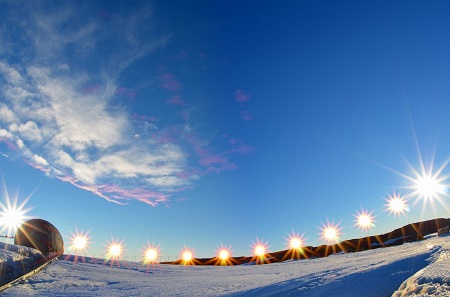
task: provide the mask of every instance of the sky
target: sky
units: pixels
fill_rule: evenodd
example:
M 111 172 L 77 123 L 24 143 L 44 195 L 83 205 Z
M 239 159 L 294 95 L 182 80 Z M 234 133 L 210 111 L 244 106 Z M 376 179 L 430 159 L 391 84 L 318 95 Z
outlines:
M 272 251 L 285 249 L 289 233 L 303 234 L 306 245 L 322 245 L 321 229 L 328 224 L 339 224 L 341 239 L 384 233 L 411 222 L 449 216 L 449 198 L 447 194 L 448 159 L 450 155 L 450 82 L 449 1 L 287 1 L 281 4 L 270 1 L 0 1 L 0 167 L 3 180 L 1 201 L 17 199 L 18 206 L 26 201 L 27 216 L 48 220 L 61 231 L 68 247 L 74 232 L 89 233 L 91 243 L 86 254 L 103 256 L 109 242 L 118 241 L 124 244 L 126 257 L 139 257 L 146 245 L 159 245 L 163 259 L 175 260 L 184 247 L 193 248 L 197 257 L 212 257 L 221 245 L 231 248 L 235 256 L 250 255 L 254 242 L 265 242 Z M 443 187 L 434 197 L 424 197 L 414 187 L 415 181 L 432 174 Z M 403 197 L 410 207 L 403 215 L 395 216 L 386 211 L 386 199 L 396 194 Z M 362 230 L 355 226 L 355 215 L 363 211 L 375 217 L 371 230 Z

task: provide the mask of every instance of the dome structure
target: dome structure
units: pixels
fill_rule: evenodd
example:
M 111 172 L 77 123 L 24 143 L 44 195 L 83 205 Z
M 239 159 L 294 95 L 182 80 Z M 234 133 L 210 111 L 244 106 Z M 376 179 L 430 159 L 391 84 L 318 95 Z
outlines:
M 40 219 L 32 219 L 23 223 L 19 228 L 16 233 L 14 240 L 14 244 L 21 245 L 29 247 L 34 248 L 40 251 L 45 255 L 50 254 L 55 254 L 60 255 L 64 253 L 64 243 L 61 235 L 57 228 L 53 225 L 47 221 Z

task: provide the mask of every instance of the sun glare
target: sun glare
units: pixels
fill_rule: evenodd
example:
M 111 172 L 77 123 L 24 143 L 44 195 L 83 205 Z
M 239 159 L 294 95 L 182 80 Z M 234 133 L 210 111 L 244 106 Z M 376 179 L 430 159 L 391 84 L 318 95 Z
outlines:
M 255 246 L 254 251 L 254 255 L 260 257 L 264 256 L 266 253 L 266 247 L 264 245 L 260 244 L 259 244 Z
M 227 249 L 224 248 L 220 250 L 218 254 L 218 258 L 223 261 L 227 261 L 229 259 L 230 255 L 230 251 Z
M 17 205 L 17 197 L 12 204 L 10 200 L 8 194 L 6 194 L 6 203 L 4 204 L 0 202 L 0 220 L 1 232 L 7 232 L 8 237 L 15 234 L 16 230 L 29 218 L 25 215 L 30 209 L 23 209 L 28 201 L 28 197 L 21 205 Z
M 114 240 L 114 239 L 110 242 L 108 241 L 106 258 L 109 259 L 118 260 L 121 258 L 124 251 L 124 248 L 123 241 Z
M 158 251 L 155 249 L 149 248 L 146 252 L 145 254 L 145 258 L 146 262 L 155 262 L 158 257 Z
M 270 255 L 268 253 L 269 245 L 268 247 L 268 242 L 265 242 L 261 240 L 257 239 L 257 241 L 252 244 L 252 251 L 253 257 L 252 261 L 257 261 L 255 262 L 260 263 L 269 262 L 268 260 Z
M 192 251 L 187 250 L 183 252 L 182 257 L 182 258 L 184 262 L 188 262 L 192 261 L 193 257 L 193 255 Z
M 375 222 L 373 214 L 372 216 L 373 211 L 369 212 L 365 210 L 362 209 L 361 212 L 357 212 L 355 216 L 356 220 L 355 221 L 355 226 L 362 230 L 363 231 L 367 231 L 375 227 L 374 221 Z
M 321 238 L 327 242 L 328 243 L 336 243 L 339 241 L 341 233 L 341 229 L 339 228 L 339 224 L 336 224 L 328 222 L 325 226 L 323 223 L 321 230 Z
M 181 252 L 181 264 L 184 265 L 195 265 L 194 250 L 188 247 L 184 247 L 184 248 Z
M 82 231 L 80 232 L 76 227 L 76 232 L 74 233 L 71 232 L 70 243 L 69 250 L 73 250 L 77 254 L 81 253 L 86 251 L 90 243 L 89 231 L 85 233 Z
M 294 232 L 291 233 L 293 234 L 289 234 L 287 239 L 286 237 L 286 245 L 288 249 L 293 250 L 301 250 L 304 244 L 304 240 L 303 235 L 299 235 L 298 233 Z
M 419 197 L 427 199 L 431 199 L 439 197 L 439 195 L 446 194 L 447 192 L 447 187 L 442 184 L 442 179 L 440 179 L 436 176 L 431 176 L 430 174 L 426 174 L 418 177 L 414 180 L 414 185 L 415 193 L 419 195 Z
M 388 194 L 388 198 L 384 200 L 388 203 L 384 205 L 386 207 L 385 211 L 388 211 L 391 216 L 391 213 L 394 217 L 399 216 L 406 215 L 406 212 L 410 211 L 409 210 L 409 206 L 405 198 L 405 196 L 403 196 L 394 192 L 392 196 Z

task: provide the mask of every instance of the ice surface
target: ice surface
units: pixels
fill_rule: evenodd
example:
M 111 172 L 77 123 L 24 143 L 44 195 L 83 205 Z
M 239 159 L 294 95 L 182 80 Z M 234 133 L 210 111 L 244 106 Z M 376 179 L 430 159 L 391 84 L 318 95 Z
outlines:
M 147 271 L 147 267 L 136 263 L 122 263 L 119 268 L 100 263 L 74 263 L 70 261 L 60 260 L 52 264 L 22 284 L 18 284 L 3 292 L 2 296 L 110 296 L 255 296 L 390 296 L 395 292 L 394 296 L 405 296 L 411 292 L 418 295 L 422 292 L 443 296 L 449 292 L 450 237 L 433 237 L 425 240 L 404 245 L 361 252 L 335 255 L 329 257 L 264 265 L 246 265 L 230 267 L 199 266 L 191 267 L 168 265 L 161 265 Z

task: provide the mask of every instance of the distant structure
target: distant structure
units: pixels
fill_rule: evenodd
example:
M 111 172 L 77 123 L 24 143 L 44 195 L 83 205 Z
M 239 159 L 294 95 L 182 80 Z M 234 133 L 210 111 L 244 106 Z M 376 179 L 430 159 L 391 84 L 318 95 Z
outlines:
M 64 243 L 61 235 L 57 228 L 53 225 L 47 221 L 40 219 L 32 219 L 23 223 L 19 228 L 16 233 L 14 240 L 14 244 L 21 245 L 37 249 L 45 255 L 60 255 L 64 253 Z
M 442 236 L 442 235 L 450 233 L 449 232 L 449 228 L 450 230 L 449 226 L 447 226 L 443 228 L 437 230 L 438 234 L 438 236 Z

